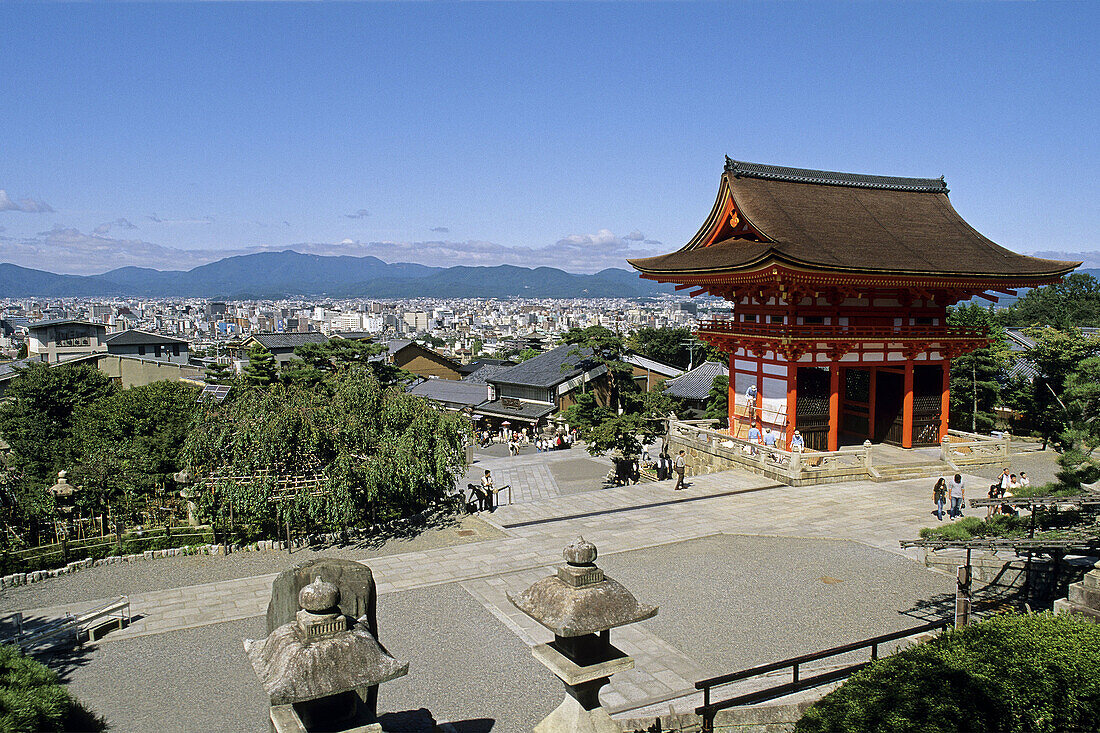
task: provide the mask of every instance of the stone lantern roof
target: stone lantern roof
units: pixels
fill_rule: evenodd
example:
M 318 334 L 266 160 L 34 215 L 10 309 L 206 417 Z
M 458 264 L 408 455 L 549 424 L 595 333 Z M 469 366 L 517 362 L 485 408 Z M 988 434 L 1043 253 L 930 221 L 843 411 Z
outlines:
M 301 589 L 298 598 L 300 607 L 295 620 L 278 627 L 264 641 L 245 640 L 245 648 L 254 669 L 273 706 L 312 701 L 391 680 L 407 674 L 409 664 L 395 659 L 384 650 L 363 623 L 352 620 L 338 611 L 339 591 L 336 586 L 319 578 Z
M 621 584 L 606 575 L 595 564 L 597 553 L 596 547 L 582 538 L 567 546 L 563 552 L 567 565 L 560 566 L 555 575 L 540 580 L 518 595 L 508 594 L 509 600 L 518 608 L 560 637 L 576 637 L 600 632 L 650 618 L 657 614 L 657 607 L 642 604 Z
M 75 488 L 73 485 L 68 483 L 66 471 L 59 471 L 57 482 L 53 485 L 47 488 L 47 492 L 55 498 L 64 499 L 68 499 L 73 495 Z

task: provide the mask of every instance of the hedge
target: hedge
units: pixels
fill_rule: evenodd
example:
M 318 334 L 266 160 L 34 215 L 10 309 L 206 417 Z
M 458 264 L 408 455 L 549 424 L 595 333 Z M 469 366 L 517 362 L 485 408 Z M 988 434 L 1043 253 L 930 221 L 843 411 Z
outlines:
M 1006 614 L 938 637 L 875 662 L 813 705 L 796 725 L 796 733 L 1062 733 L 1100 730 L 1100 627 L 1072 615 L 1043 614 Z
M 30 733 L 62 731 L 106 731 L 105 722 L 86 709 L 65 690 L 54 672 L 35 660 L 25 657 L 14 647 L 0 644 L 0 731 L 15 733 Z

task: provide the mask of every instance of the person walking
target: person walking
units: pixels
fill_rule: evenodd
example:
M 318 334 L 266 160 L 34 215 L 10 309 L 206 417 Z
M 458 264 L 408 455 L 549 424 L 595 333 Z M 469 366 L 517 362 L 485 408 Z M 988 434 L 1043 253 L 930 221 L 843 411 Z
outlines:
M 955 474 L 948 488 L 950 500 L 950 509 L 949 513 L 953 519 L 963 516 L 962 510 L 965 505 L 965 488 L 960 474 Z
M 939 521 L 942 521 L 948 492 L 947 483 L 943 477 L 940 477 L 934 486 L 933 493 L 933 499 L 937 508 L 936 513 Z
M 685 461 L 685 450 L 680 450 L 674 462 L 673 467 L 677 477 L 674 487 L 674 490 L 682 490 L 684 487 L 684 480 L 686 468 Z

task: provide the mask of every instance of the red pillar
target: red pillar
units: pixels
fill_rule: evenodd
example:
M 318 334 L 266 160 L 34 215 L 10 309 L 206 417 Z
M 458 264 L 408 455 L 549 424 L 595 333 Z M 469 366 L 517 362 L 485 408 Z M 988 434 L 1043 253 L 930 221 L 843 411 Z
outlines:
M 796 425 L 797 387 L 797 374 L 798 368 L 796 362 L 792 361 L 788 363 L 787 383 L 786 428 L 785 434 L 786 446 L 790 445 Z
M 756 361 L 756 367 L 757 371 L 756 375 L 758 392 L 756 404 L 753 411 L 752 421 L 762 432 L 763 414 L 762 408 L 764 395 L 764 358 L 765 354 L 761 354 Z
M 870 367 L 869 405 L 868 432 L 867 440 L 873 440 L 875 435 L 876 419 L 875 413 L 876 409 L 877 375 L 877 367 Z
M 913 442 L 913 427 L 914 397 L 913 390 L 914 364 L 912 359 L 908 359 L 905 363 L 903 405 L 902 448 L 912 448 Z
M 948 435 L 948 428 L 950 401 L 950 360 L 945 360 L 942 365 L 943 372 L 942 379 L 941 404 L 941 410 L 939 432 L 939 438 L 941 441 Z
M 839 413 L 840 397 L 839 393 L 840 375 L 840 366 L 835 362 L 830 365 L 829 425 L 828 432 L 828 451 L 838 451 L 839 441 L 839 428 L 840 418 Z
M 736 403 L 737 398 L 736 383 L 736 377 L 734 369 L 736 349 L 731 349 L 730 352 L 728 368 L 729 369 L 728 386 L 728 407 L 727 405 L 729 433 L 733 436 L 737 436 Z

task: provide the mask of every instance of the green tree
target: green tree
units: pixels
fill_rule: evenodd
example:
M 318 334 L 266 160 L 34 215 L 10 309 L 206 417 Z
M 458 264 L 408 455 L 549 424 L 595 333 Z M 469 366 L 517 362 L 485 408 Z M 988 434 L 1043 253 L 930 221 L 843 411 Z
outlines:
M 162 381 L 125 389 L 74 410 L 72 417 L 72 448 L 78 462 L 73 469 L 77 485 L 84 489 L 77 499 L 96 509 L 102 509 L 108 504 L 135 509 L 141 501 L 160 491 L 175 489 L 171 474 L 181 469 L 180 452 L 198 408 L 196 401 L 197 387 L 181 382 Z
M 277 384 L 268 390 L 254 388 L 229 404 L 204 404 L 184 445 L 184 462 L 195 477 L 207 476 L 216 469 L 228 469 L 233 475 L 254 477 L 247 483 L 217 482 L 199 497 L 200 508 L 210 518 L 224 525 L 231 510 L 235 518 L 271 534 L 285 521 L 335 529 L 424 508 L 452 491 L 458 476 L 465 470 L 463 442 L 470 428 L 466 418 L 440 410 L 424 399 L 397 389 L 383 389 L 368 368 L 354 366 L 340 370 L 316 387 L 307 388 L 297 384 Z M 326 477 L 320 490 L 299 492 L 291 501 L 273 501 L 275 486 L 265 475 L 303 471 L 312 466 L 321 466 Z
M 235 375 L 230 364 L 215 362 L 206 367 L 204 377 L 205 383 L 219 385 L 231 385 L 235 380 Z
M 114 393 L 116 388 L 109 378 L 92 366 L 82 365 L 61 365 L 52 367 L 37 362 L 19 370 L 19 374 L 11 383 L 6 395 L 7 399 L 0 407 L 0 434 L 11 448 L 9 467 L 19 473 L 38 490 L 45 489 L 44 481 L 52 480 L 58 471 L 70 469 L 73 456 L 70 448 L 71 416 L 78 407 L 91 404 Z
M 537 356 L 542 353 L 533 348 L 527 348 L 518 352 L 511 358 L 517 363 L 521 363 Z
M 678 407 L 675 401 L 658 386 L 648 392 L 633 395 L 628 404 L 630 409 L 618 415 L 607 407 L 600 404 L 593 393 L 578 394 L 576 402 L 563 412 L 563 417 L 569 424 L 578 428 L 587 450 L 591 455 L 601 455 L 608 451 L 618 450 L 624 455 L 639 455 L 643 444 L 664 433 L 664 418 Z
M 1067 402 L 1066 387 L 1073 375 L 1092 359 L 1100 355 L 1100 339 L 1087 337 L 1077 330 L 1061 331 L 1048 326 L 1024 331 L 1036 343 L 1023 357 L 1035 365 L 1038 375 L 1028 382 L 1020 382 L 1014 385 L 1013 406 L 1023 415 L 1026 426 L 1041 435 L 1045 442 L 1058 439 L 1071 424 L 1075 417 Z M 1084 410 L 1092 403 L 1087 385 L 1076 379 L 1074 397 Z
M 711 389 L 708 395 L 706 407 L 704 414 L 706 418 L 725 421 L 728 420 L 728 397 L 729 377 L 722 375 L 717 375 L 714 380 Z
M 949 418 L 950 425 L 956 429 L 983 432 L 995 428 L 995 408 L 1001 404 L 1002 386 L 1011 356 L 1003 329 L 997 322 L 991 310 L 976 304 L 967 304 L 948 309 L 947 322 L 949 326 L 986 331 L 991 341 L 990 345 L 957 357 L 951 361 L 950 390 L 951 396 Z
M 470 349 L 472 355 L 476 357 L 482 353 L 484 346 L 483 341 L 479 339 L 475 339 L 472 343 Z
M 295 348 L 295 357 L 284 368 L 282 376 L 284 381 L 307 386 L 316 385 L 327 377 L 345 369 L 356 367 L 369 369 L 384 388 L 409 381 L 413 375 L 389 363 L 383 356 L 387 351 L 386 345 L 349 339 L 334 338 L 324 343 L 310 343 Z
M 1060 283 L 1031 289 L 1011 307 L 1003 312 L 1002 320 L 1007 326 L 1050 326 L 1062 330 L 1086 326 L 1100 326 L 1100 280 L 1087 273 L 1076 273 L 1068 276 Z
M 37 661 L 25 656 L 14 646 L 0 645 L 0 730 L 12 733 L 37 733 L 71 731 L 103 731 L 107 729 L 105 721 L 95 715 L 69 694 L 56 673 Z
M 252 346 L 249 352 L 249 360 L 244 369 L 244 376 L 247 383 L 251 385 L 264 387 L 269 386 L 277 380 L 277 367 L 274 355 L 259 343 Z
M 907 648 L 873 663 L 811 706 L 795 726 L 796 733 L 901 733 L 908 730 L 926 733 L 1060 733 L 1064 731 L 1094 731 L 1100 729 L 1100 627 L 1074 614 L 1048 614 L 1002 614 Z
M 695 364 L 702 363 L 705 352 L 705 346 L 695 338 L 691 330 L 683 327 L 643 327 L 631 335 L 627 341 L 627 346 L 636 353 L 663 363 L 686 369 L 692 360 L 693 351 Z
M 25 341 L 19 344 L 16 357 L 18 359 L 23 359 L 27 358 L 28 354 L 28 346 Z
M 1096 454 L 1100 444 L 1100 354 L 1083 359 L 1073 372 L 1067 375 L 1063 395 L 1068 426 L 1057 439 L 1063 451 L 1059 459 L 1060 469 L 1056 475 L 1056 486 L 1051 489 L 1077 493 L 1082 490 L 1082 484 L 1090 484 L 1100 480 L 1100 457 Z
M 577 347 L 569 352 L 579 362 L 589 360 L 604 366 L 607 371 L 609 406 L 613 412 L 619 413 L 631 395 L 638 392 L 639 388 L 632 378 L 632 366 L 621 360 L 627 348 L 621 335 L 603 326 L 594 326 L 583 329 L 572 328 L 563 335 L 562 340 L 564 344 L 572 344 Z

